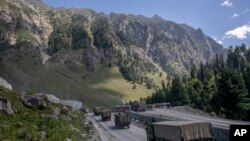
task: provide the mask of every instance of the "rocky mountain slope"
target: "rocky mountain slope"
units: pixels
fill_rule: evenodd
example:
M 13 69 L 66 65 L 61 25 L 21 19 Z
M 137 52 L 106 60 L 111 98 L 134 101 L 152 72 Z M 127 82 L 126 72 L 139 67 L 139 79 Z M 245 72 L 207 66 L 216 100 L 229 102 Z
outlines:
M 91 141 L 97 139 L 94 128 L 91 121 L 87 119 L 86 115 L 82 111 L 76 110 L 68 106 L 64 106 L 60 104 L 53 103 L 49 101 L 47 96 L 43 94 L 31 94 L 21 95 L 0 86 L 0 123 L 1 121 L 0 130 L 0 140 L 39 140 L 53 141 L 54 140 L 87 140 Z
M 69 96 L 83 100 L 90 99 L 101 102 L 103 104 L 107 104 L 104 99 L 119 102 L 124 98 L 128 100 L 144 97 L 152 93 L 153 89 L 157 89 L 161 84 L 161 80 L 169 81 L 171 75 L 188 75 L 188 71 L 192 65 L 196 65 L 208 62 L 212 60 L 215 54 L 219 54 L 224 52 L 223 47 L 204 34 L 201 29 L 195 29 L 187 25 L 177 24 L 173 22 L 165 20 L 158 16 L 150 17 L 150 18 L 142 16 L 118 14 L 112 13 L 108 15 L 103 13 L 98 13 L 92 10 L 86 9 L 78 9 L 52 8 L 45 5 L 39 0 L 0 0 L 0 76 L 12 84 L 14 89 L 20 91 L 30 91 L 54 93 L 61 93 L 60 96 L 65 98 Z M 85 102 L 91 106 L 94 102 L 90 101 Z M 165 72 L 171 74 L 166 76 Z M 121 89 L 128 90 L 123 92 Z M 101 75 L 102 72 L 105 76 Z

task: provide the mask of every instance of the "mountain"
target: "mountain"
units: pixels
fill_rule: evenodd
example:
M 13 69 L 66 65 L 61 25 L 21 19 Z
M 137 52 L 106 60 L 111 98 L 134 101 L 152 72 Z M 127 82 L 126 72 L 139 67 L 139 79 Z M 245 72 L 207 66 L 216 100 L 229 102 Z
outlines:
M 215 55 L 224 53 L 225 49 L 211 38 L 205 35 L 201 29 L 196 29 L 184 24 L 179 24 L 165 20 L 158 16 L 146 17 L 140 15 L 110 14 L 98 13 L 90 9 L 64 8 L 53 8 L 45 5 L 39 0 L 1 0 L 0 5 L 0 76 L 12 84 L 14 90 L 22 92 L 27 91 L 53 93 L 62 98 L 72 97 L 83 101 L 85 105 L 93 106 L 97 104 L 111 106 L 125 100 L 137 100 L 141 97 L 146 97 L 161 86 L 163 80 L 170 84 L 171 76 L 182 75 L 187 75 L 192 65 L 197 65 L 211 61 Z

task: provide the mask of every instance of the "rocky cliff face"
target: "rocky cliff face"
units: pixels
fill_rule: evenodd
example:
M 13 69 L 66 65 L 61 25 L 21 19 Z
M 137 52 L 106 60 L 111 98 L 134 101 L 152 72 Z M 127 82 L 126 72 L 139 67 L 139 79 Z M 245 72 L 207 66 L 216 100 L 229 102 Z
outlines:
M 174 71 L 180 74 L 190 69 L 190 66 L 200 63 L 210 62 L 215 54 L 221 54 L 224 50 L 222 46 L 217 43 L 209 37 L 204 34 L 201 29 L 195 29 L 187 25 L 183 25 L 177 24 L 173 22 L 167 21 L 157 16 L 151 18 L 147 18 L 142 16 L 127 15 L 119 14 L 111 14 L 110 17 L 114 27 L 115 31 L 125 39 L 130 40 L 132 45 L 136 45 L 144 50 L 147 56 L 153 59 L 153 61 L 161 65 L 161 66 L 165 71 L 172 72 Z M 123 43 L 125 44 L 129 42 Z
M 9 1 L 3 0 L 1 1 L 0 12 L 1 16 L 0 17 L 0 27 L 1 51 L 4 48 L 3 43 L 6 43 L 11 45 L 20 44 L 21 44 L 25 42 L 29 42 L 36 46 L 42 46 L 40 45 L 46 46 L 49 37 L 53 29 L 49 21 L 44 13 L 46 9 L 37 3 L 35 2 L 37 1 L 30 2 L 22 0 L 18 1 L 19 0 L 11 0 Z
M 62 8 L 56 9 L 48 7 L 38 0 L 9 0 L 2 0 L 0 8 L 0 51 L 5 52 L 11 49 L 27 48 L 27 46 L 37 49 L 41 51 L 40 57 L 43 63 L 52 61 L 56 61 L 63 64 L 70 61 L 77 65 L 83 65 L 94 68 L 96 64 L 100 64 L 107 60 L 116 60 L 117 56 L 121 55 L 134 58 L 138 57 L 152 64 L 158 64 L 165 71 L 174 75 L 179 74 L 185 74 L 193 64 L 197 65 L 200 63 L 210 62 L 215 54 L 220 54 L 224 52 L 224 48 L 212 39 L 204 34 L 201 29 L 195 29 L 187 25 L 177 24 L 173 22 L 165 20 L 158 16 L 155 16 L 150 18 L 142 16 L 128 15 L 111 13 L 109 16 L 105 14 L 86 9 L 66 9 Z M 3 53 L 0 57 L 4 58 Z

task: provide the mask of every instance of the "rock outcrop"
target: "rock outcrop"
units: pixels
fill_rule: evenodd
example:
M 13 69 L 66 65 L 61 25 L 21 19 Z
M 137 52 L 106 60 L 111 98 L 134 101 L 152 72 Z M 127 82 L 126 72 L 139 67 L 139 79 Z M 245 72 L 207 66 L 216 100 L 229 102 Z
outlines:
M 0 112 L 3 112 L 7 114 L 8 115 L 14 115 L 15 113 L 13 109 L 12 110 L 11 102 L 6 99 L 2 97 L 0 97 Z
M 12 88 L 11 84 L 10 84 L 5 80 L 0 77 L 0 86 L 2 86 L 8 89 L 12 90 Z
M 21 95 L 20 97 L 20 101 L 21 99 L 22 103 L 28 107 L 37 107 L 41 109 L 42 109 L 46 108 L 49 101 L 47 96 L 44 94 L 37 94 L 33 95 Z

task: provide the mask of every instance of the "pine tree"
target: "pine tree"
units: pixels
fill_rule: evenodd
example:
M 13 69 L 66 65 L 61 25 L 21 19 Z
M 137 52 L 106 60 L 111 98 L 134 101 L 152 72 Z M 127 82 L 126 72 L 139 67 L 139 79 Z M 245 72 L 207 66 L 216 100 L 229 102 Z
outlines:
M 225 113 L 224 113 L 227 117 L 232 118 L 238 119 L 239 118 L 244 119 L 248 116 L 246 114 L 249 109 L 250 109 L 249 100 L 247 97 L 248 92 L 245 86 L 244 80 L 241 73 L 234 71 L 225 70 L 222 74 L 221 79 L 219 80 L 217 100 L 218 100 L 217 104 L 218 104 L 220 110 L 221 108 L 225 109 Z
M 171 97 L 173 105 L 178 105 L 176 106 L 182 105 L 186 105 L 190 103 L 190 100 L 188 94 L 187 96 L 187 91 L 185 87 L 181 82 L 179 78 L 177 78 L 173 80 L 172 89 L 171 91 L 172 95 L 172 99 Z
M 190 75 L 191 77 L 191 79 L 196 79 L 197 77 L 197 70 L 194 64 L 191 69 Z
M 203 84 L 203 89 L 201 93 L 201 99 L 202 105 L 201 109 L 203 110 L 210 111 L 211 109 L 210 104 L 212 99 L 213 93 L 211 87 L 210 88 L 209 83 L 206 79 Z

